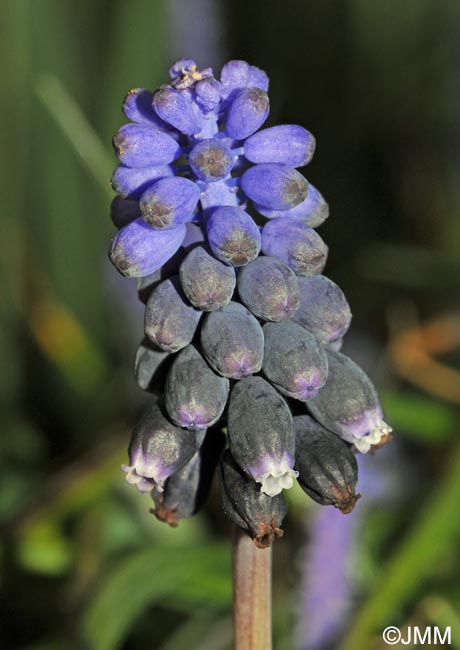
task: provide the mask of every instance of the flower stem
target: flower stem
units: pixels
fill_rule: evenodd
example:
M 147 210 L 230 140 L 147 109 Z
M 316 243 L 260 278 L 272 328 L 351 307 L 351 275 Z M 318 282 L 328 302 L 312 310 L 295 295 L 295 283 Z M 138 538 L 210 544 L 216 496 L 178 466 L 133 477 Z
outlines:
M 257 547 L 247 534 L 235 525 L 233 537 L 233 593 L 235 650 L 272 650 L 271 620 L 271 547 L 261 549 Z

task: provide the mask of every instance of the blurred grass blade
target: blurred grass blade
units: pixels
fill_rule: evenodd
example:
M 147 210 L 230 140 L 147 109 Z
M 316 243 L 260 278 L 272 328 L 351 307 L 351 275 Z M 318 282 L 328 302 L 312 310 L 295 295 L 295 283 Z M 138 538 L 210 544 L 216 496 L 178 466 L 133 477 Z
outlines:
M 104 75 L 99 76 L 100 120 L 99 126 L 104 142 L 120 125 L 120 121 L 125 122 L 127 118 L 122 118 L 120 108 L 122 102 L 129 89 L 139 87 L 154 89 L 161 83 L 167 83 L 167 71 L 170 64 L 164 61 L 165 37 L 167 30 L 164 0 L 138 0 L 134 2 L 120 2 L 112 4 L 113 22 L 112 30 L 107 36 L 107 46 L 109 54 Z
M 114 484 L 120 481 L 120 466 L 126 459 L 126 438 L 112 431 L 110 435 L 101 436 L 102 442 L 94 446 L 90 452 L 81 456 L 74 462 L 55 475 L 48 478 L 47 483 L 43 484 L 35 500 L 30 501 L 26 510 L 18 513 L 17 519 L 12 521 L 12 528 L 22 536 L 27 535 L 34 526 L 46 525 L 47 521 L 52 521 L 67 517 L 84 511 L 99 501 L 103 500 Z
M 217 620 L 214 612 L 205 614 L 198 612 L 177 629 L 173 634 L 169 635 L 167 640 L 162 644 L 159 650 L 190 650 L 191 647 L 195 650 L 223 650 L 228 647 L 232 637 L 232 626 L 230 618 L 221 618 Z
M 455 428 L 458 420 L 454 408 L 428 396 L 421 396 L 414 393 L 387 391 L 382 392 L 381 396 L 384 409 L 395 431 L 400 431 L 404 434 L 419 441 L 438 444 L 443 441 L 452 440 L 455 436 Z
M 28 46 L 30 37 L 27 18 L 27 8 L 24 2 L 0 3 L 0 55 L 2 63 L 2 92 L 0 96 L 0 118 L 2 125 L 2 161 L 0 179 L 0 191 L 2 198 L 2 253 L 0 257 L 0 276 L 2 280 L 2 290 L 0 294 L 0 368 L 9 370 L 0 373 L 0 397 L 2 412 L 19 402 L 25 370 L 24 365 L 18 362 L 23 350 L 17 335 L 20 330 L 20 316 L 18 312 L 16 296 L 20 295 L 23 285 L 22 270 L 25 258 L 25 242 L 21 220 L 26 209 L 28 191 L 30 124 L 30 63 Z
M 37 573 L 53 576 L 58 576 L 63 574 L 70 568 L 73 558 L 73 543 L 67 539 L 62 533 L 60 526 L 55 522 L 50 520 L 44 521 L 30 529 L 29 533 L 18 541 L 16 549 L 18 561 L 22 568 Z
M 415 590 L 432 572 L 437 562 L 455 542 L 460 529 L 460 519 L 458 515 L 458 500 L 460 492 L 460 446 L 453 450 L 451 461 L 439 485 L 422 510 L 410 532 L 384 568 L 372 594 L 368 597 L 358 613 L 343 646 L 344 650 L 369 650 L 371 634 L 382 631 L 386 624 L 394 624 L 392 617 L 402 608 Z
M 454 650 L 460 650 L 460 612 L 454 604 L 449 602 L 442 597 L 433 595 L 426 598 L 422 603 L 420 608 L 422 612 L 431 624 L 438 626 L 442 631 L 450 626 L 452 632 L 451 643 L 450 647 Z
M 36 78 L 35 87 L 38 97 L 67 137 L 71 146 L 81 159 L 90 173 L 109 198 L 113 199 L 113 192 L 110 186 L 105 180 L 111 176 L 113 169 L 113 161 L 112 157 L 74 99 L 56 76 L 50 73 L 41 73 Z
M 49 296 L 43 296 L 33 305 L 29 315 L 30 326 L 37 343 L 46 355 L 59 369 L 76 392 L 84 396 L 92 393 L 101 384 L 103 379 L 107 374 L 107 366 L 104 358 L 88 333 L 67 306 L 56 299 Z
M 195 605 L 209 611 L 217 607 L 226 609 L 230 606 L 231 596 L 229 551 L 226 545 L 211 545 L 204 547 L 174 549 L 158 546 L 136 554 L 118 565 L 114 572 L 110 575 L 89 607 L 85 622 L 86 636 L 92 650 L 117 650 L 136 620 L 148 606 L 167 600 L 181 600 L 191 598 Z

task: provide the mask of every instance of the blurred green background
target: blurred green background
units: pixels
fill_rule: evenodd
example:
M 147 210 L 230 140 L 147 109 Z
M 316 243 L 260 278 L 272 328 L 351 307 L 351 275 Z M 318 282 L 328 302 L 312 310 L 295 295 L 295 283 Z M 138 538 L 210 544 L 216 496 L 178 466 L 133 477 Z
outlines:
M 327 274 L 345 290 L 355 318 L 344 349 L 365 367 L 380 388 L 387 418 L 397 432 L 391 450 L 368 460 L 370 469 L 385 483 L 381 498 L 369 500 L 355 543 L 343 560 L 349 566 L 350 608 L 331 649 L 372 650 L 385 647 L 380 635 L 385 625 L 452 627 L 452 647 L 460 648 L 459 516 L 460 480 L 459 378 L 460 310 L 460 190 L 458 165 L 460 152 L 460 4 L 445 0 L 332 1 L 190 0 L 0 0 L 1 114 L 1 210 L 0 383 L 0 487 L 2 634 L 7 650 L 183 650 L 226 650 L 231 647 L 231 590 L 229 568 L 229 526 L 221 512 L 217 485 L 204 512 L 172 531 L 149 515 L 147 500 L 126 484 L 118 467 L 125 460 L 130 428 L 147 398 L 133 383 L 133 354 L 142 334 L 142 311 L 131 282 L 118 277 L 105 256 L 113 229 L 109 217 L 112 133 L 124 122 L 119 106 L 130 87 L 154 88 L 167 80 L 167 67 L 178 57 L 194 57 L 200 66 L 218 69 L 228 58 L 243 58 L 265 69 L 271 78 L 271 123 L 300 123 L 317 137 L 317 154 L 305 173 L 331 204 L 331 217 L 319 231 L 331 248 Z M 318 509 L 299 490 L 291 490 L 284 538 L 275 545 L 274 612 L 275 648 L 304 650 L 298 631 L 310 614 L 299 606 L 310 576 L 304 561 Z M 323 605 L 334 619 L 333 597 Z

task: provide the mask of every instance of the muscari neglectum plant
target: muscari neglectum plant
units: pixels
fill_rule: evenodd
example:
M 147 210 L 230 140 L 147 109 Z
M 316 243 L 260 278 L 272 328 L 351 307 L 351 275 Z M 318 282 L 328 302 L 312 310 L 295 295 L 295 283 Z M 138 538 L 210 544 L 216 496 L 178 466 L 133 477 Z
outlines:
M 314 135 L 299 125 L 284 125 L 262 128 L 269 114 L 268 78 L 265 72 L 243 61 L 228 61 L 217 81 L 210 68 L 200 70 L 191 59 L 182 59 L 170 67 L 170 82 L 153 92 L 141 88 L 129 91 L 122 108 L 129 121 L 115 134 L 113 144 L 120 163 L 111 180 L 117 195 L 112 204 L 112 220 L 119 230 L 111 245 L 110 259 L 122 275 L 136 279 L 139 297 L 145 304 L 145 336 L 136 353 L 135 374 L 139 387 L 152 393 L 152 402 L 137 423 L 129 447 L 129 464 L 123 466 L 127 481 L 152 497 L 155 517 L 175 527 L 181 519 L 196 514 L 204 504 L 215 469 L 219 467 L 224 511 L 235 525 L 233 575 L 236 649 L 268 650 L 271 646 L 270 613 L 270 545 L 282 532 L 281 526 L 287 510 L 283 493 L 297 480 L 304 491 L 317 502 L 350 513 L 356 501 L 357 464 L 355 454 L 377 449 L 390 439 L 391 429 L 384 421 L 377 392 L 366 374 L 339 350 L 352 316 L 342 289 L 322 274 L 329 249 L 315 230 L 328 216 L 328 204 L 298 170 L 310 162 L 315 148 Z

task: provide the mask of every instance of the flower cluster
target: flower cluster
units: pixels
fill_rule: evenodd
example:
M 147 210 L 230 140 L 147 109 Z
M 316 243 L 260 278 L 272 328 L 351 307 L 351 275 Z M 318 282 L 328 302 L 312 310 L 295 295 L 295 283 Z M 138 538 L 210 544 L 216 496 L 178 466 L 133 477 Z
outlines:
M 170 68 L 171 82 L 152 92 L 140 88 L 129 92 L 122 107 L 129 122 L 114 135 L 114 147 L 120 162 L 111 179 L 117 195 L 112 204 L 112 220 L 119 230 L 111 245 L 110 259 L 122 275 L 137 278 L 138 294 L 145 303 L 145 336 L 136 354 L 135 373 L 140 386 L 158 396 L 136 425 L 130 445 L 126 478 L 142 492 L 151 492 L 157 517 L 173 525 L 196 512 L 203 503 L 214 470 L 220 462 L 224 510 L 235 523 L 248 531 L 259 546 L 265 546 L 281 533 L 280 525 L 286 512 L 283 490 L 291 488 L 295 479 L 314 500 L 350 512 L 356 500 L 357 467 L 354 452 L 366 452 L 383 444 L 391 437 L 374 387 L 361 368 L 338 351 L 352 316 L 342 289 L 322 274 L 329 249 L 314 229 L 328 217 L 328 203 L 297 169 L 309 163 L 315 150 L 314 136 L 300 125 L 282 125 L 261 129 L 269 115 L 268 78 L 263 71 L 243 61 L 228 61 L 217 80 L 210 69 L 199 70 L 193 60 L 183 59 Z

